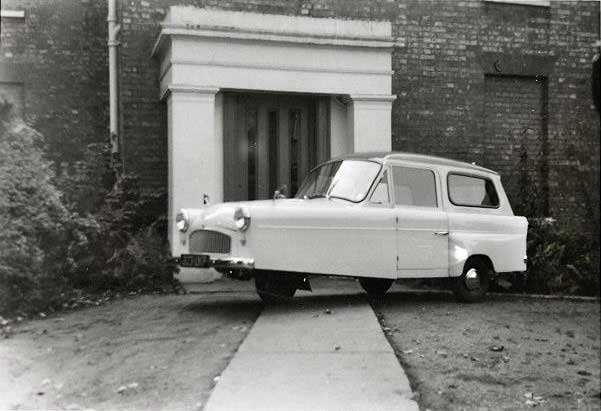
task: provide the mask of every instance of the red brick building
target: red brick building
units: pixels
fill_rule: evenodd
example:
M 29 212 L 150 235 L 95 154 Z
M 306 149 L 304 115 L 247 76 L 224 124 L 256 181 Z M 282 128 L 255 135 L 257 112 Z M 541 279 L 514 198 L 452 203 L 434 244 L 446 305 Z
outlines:
M 161 85 L 168 68 L 160 67 L 166 58 L 156 47 L 160 33 L 164 33 L 170 45 L 179 34 L 168 34 L 164 22 L 171 5 L 221 10 L 305 18 L 295 20 L 306 33 L 316 52 L 324 47 L 365 49 L 373 39 L 376 49 L 390 52 L 390 66 L 362 71 L 380 76 L 389 73 L 391 99 L 377 97 L 384 107 L 392 102 L 389 111 L 392 149 L 438 155 L 473 162 L 500 171 L 515 203 L 525 169 L 536 186 L 546 214 L 567 222 L 590 227 L 591 210 L 598 212 L 599 184 L 599 113 L 594 109 L 591 91 L 591 61 L 597 50 L 593 45 L 599 38 L 599 1 L 568 2 L 477 0 L 455 1 L 369 0 L 118 0 L 119 40 L 119 116 L 121 153 L 125 171 L 139 174 L 147 186 L 170 187 L 169 104 Z M 2 0 L 0 64 L 0 95 L 14 102 L 17 110 L 46 136 L 51 157 L 58 162 L 71 162 L 79 158 L 86 144 L 106 139 L 108 132 L 108 97 L 107 6 L 105 1 L 81 0 Z M 227 108 L 266 104 L 283 110 L 290 105 L 306 107 L 309 140 L 329 139 L 327 147 L 307 154 L 295 171 L 288 169 L 286 182 L 319 159 L 334 153 L 332 139 L 336 109 L 351 113 L 347 106 L 372 99 L 335 91 L 303 93 L 292 104 L 279 87 L 253 86 L 252 92 L 218 85 L 215 100 L 226 107 L 217 121 L 227 125 Z M 216 194 L 218 198 L 264 197 L 276 180 L 272 178 L 263 191 L 249 192 L 262 182 L 248 166 L 261 167 L 251 150 L 246 156 L 243 190 Z M 354 36 L 352 31 L 356 20 L 390 23 L 385 40 L 368 31 L 388 27 L 373 25 Z M 327 36 L 328 22 L 348 21 L 344 35 Z M 237 177 L 228 176 L 227 153 L 221 183 L 215 190 L 229 190 Z M 278 38 L 291 35 L 286 27 L 269 32 L 269 42 L 292 43 Z M 204 23 L 186 29 L 204 31 L 211 14 L 198 14 Z M 281 123 L 267 112 L 265 133 Z M 524 167 L 518 164 L 525 152 L 529 161 Z M 306 54 L 307 65 L 318 57 Z M 292 157 L 280 159 L 289 168 Z M 261 41 L 257 31 L 249 42 Z M 228 54 L 227 41 L 219 53 Z M 214 29 L 226 37 L 223 26 Z M 256 169 L 257 175 L 274 171 Z M 242 17 L 237 34 L 246 23 Z M 295 119 L 286 113 L 289 125 Z M 343 73 L 360 73 L 347 68 Z

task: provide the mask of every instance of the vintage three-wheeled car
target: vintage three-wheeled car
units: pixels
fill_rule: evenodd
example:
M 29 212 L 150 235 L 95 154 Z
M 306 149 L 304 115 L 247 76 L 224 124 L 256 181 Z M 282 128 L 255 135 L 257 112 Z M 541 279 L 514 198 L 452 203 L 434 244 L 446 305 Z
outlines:
M 309 289 L 309 275 L 347 276 L 356 278 L 369 295 L 382 296 L 397 278 L 450 278 L 457 296 L 464 301 L 480 301 L 487 291 L 491 278 L 497 273 L 526 271 L 527 219 L 514 215 L 498 174 L 480 166 L 437 157 L 404 153 L 364 153 L 348 155 L 330 160 L 314 168 L 306 178 L 294 198 L 282 198 L 277 192 L 271 200 L 223 203 L 197 209 L 181 209 L 177 216 L 178 239 L 188 251 L 176 257 L 179 264 L 186 267 L 212 267 L 234 278 L 247 279 L 254 277 L 258 294 L 267 302 L 292 297 L 297 289 Z

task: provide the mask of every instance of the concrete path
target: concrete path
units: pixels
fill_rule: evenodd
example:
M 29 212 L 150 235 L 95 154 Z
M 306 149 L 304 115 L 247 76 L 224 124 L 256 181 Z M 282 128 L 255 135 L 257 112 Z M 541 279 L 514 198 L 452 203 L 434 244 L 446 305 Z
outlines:
M 205 411 L 244 410 L 376 410 L 419 411 L 417 403 L 410 399 L 412 393 L 407 378 L 382 331 L 375 315 L 363 296 L 349 296 L 332 297 L 308 297 L 296 299 L 284 306 L 266 308 L 260 316 L 247 337 L 222 375 L 205 407 Z

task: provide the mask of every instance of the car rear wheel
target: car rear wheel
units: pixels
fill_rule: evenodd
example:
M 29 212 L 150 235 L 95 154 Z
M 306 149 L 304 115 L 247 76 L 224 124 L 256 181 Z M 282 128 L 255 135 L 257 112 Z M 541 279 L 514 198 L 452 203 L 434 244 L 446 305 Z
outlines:
M 265 304 L 274 304 L 291 299 L 294 295 L 297 289 L 295 285 L 288 281 L 283 276 L 273 272 L 257 272 L 255 275 L 255 284 L 256 290 L 259 296 Z
M 360 278 L 359 282 L 361 286 L 366 292 L 370 298 L 381 299 L 390 288 L 395 281 L 391 279 L 377 278 Z
M 478 302 L 483 300 L 489 288 L 490 278 L 492 274 L 492 269 L 486 259 L 482 258 L 471 258 L 466 263 L 462 275 L 455 279 L 454 290 L 455 295 L 460 301 L 467 302 Z

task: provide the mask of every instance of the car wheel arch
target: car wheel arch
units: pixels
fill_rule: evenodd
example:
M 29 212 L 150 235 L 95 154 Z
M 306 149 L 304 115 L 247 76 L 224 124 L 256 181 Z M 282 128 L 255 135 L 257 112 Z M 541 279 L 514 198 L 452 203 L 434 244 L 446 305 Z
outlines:
M 488 291 L 491 278 L 494 274 L 494 267 L 489 257 L 485 255 L 472 255 L 466 261 L 464 265 L 462 275 L 453 279 L 453 291 L 457 299 L 462 302 L 472 303 L 483 301 L 485 296 Z
M 473 261 L 475 260 L 479 260 L 485 262 L 488 266 L 491 271 L 491 274 L 495 274 L 496 272 L 492 259 L 488 256 L 484 254 L 473 254 L 468 257 L 465 262 L 463 268 L 465 271 L 465 267 Z

